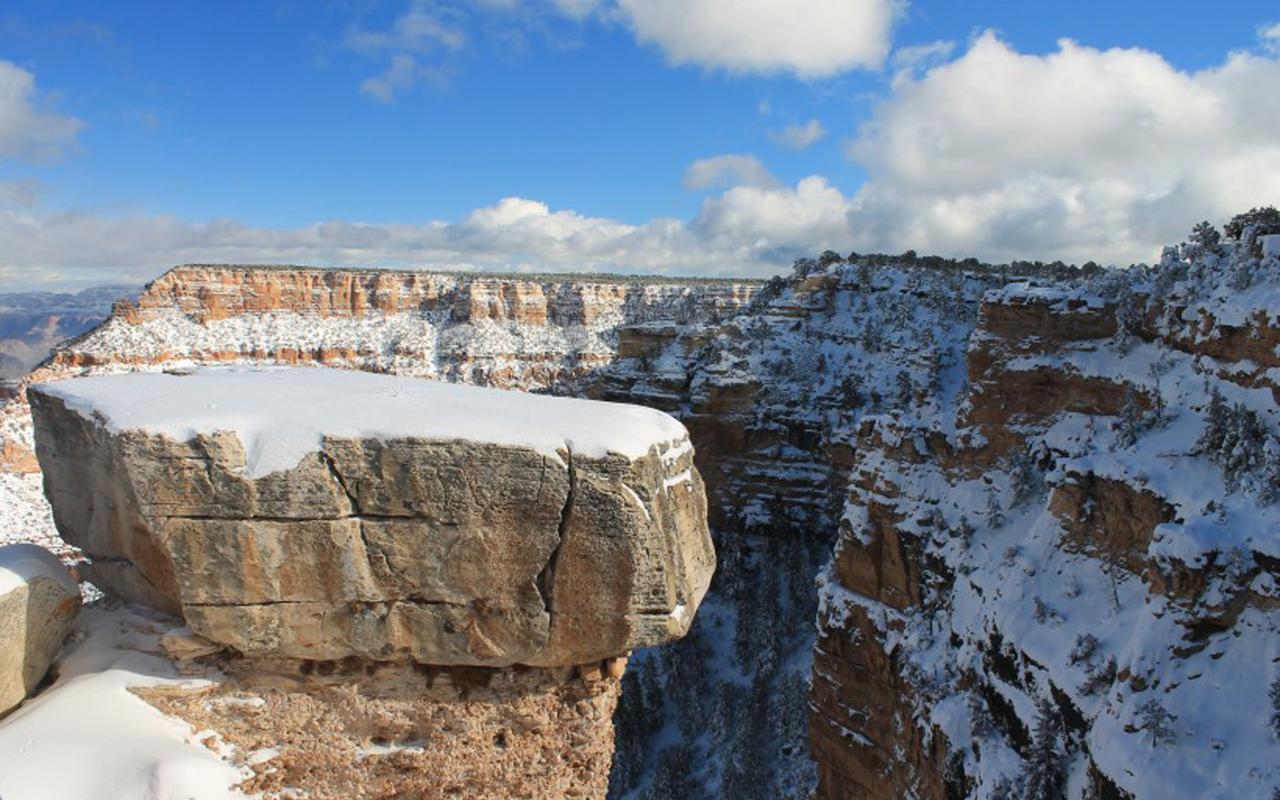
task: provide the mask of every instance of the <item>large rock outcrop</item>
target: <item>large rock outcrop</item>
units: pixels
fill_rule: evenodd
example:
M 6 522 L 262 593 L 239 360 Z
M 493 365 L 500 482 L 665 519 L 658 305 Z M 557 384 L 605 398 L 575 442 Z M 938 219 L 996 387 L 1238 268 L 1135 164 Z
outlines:
M 44 678 L 68 633 L 80 607 L 80 592 L 77 584 L 57 557 L 37 546 L 23 543 L 0 547 L 0 718 L 19 705 Z
M 454 386 L 411 379 L 334 370 L 212 370 L 189 373 L 101 376 L 35 386 L 28 391 L 35 419 L 37 450 L 59 531 L 92 559 L 92 580 L 130 599 L 180 613 L 197 634 L 246 654 L 322 660 L 360 658 L 481 666 L 581 664 L 679 637 L 686 632 L 714 569 L 702 486 L 683 425 L 659 412 L 635 407 Z

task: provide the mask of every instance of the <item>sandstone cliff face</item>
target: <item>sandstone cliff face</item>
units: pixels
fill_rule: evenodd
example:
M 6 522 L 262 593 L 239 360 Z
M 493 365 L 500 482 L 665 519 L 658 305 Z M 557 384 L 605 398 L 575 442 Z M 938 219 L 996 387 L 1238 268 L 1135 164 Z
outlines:
M 54 369 L 113 365 L 158 365 L 187 360 L 203 363 L 254 361 L 289 364 L 308 363 L 388 371 L 491 386 L 540 388 L 575 379 L 615 358 L 618 326 L 660 318 L 683 325 L 730 316 L 748 301 L 758 285 L 748 281 L 646 281 L 600 278 L 493 277 L 449 273 L 187 266 L 173 269 L 148 286 L 134 303 L 120 302 L 106 324 L 57 352 L 47 366 Z
M 715 570 L 702 491 L 685 430 L 671 418 L 651 410 L 331 370 L 200 370 L 187 375 L 116 375 L 35 385 L 29 391 L 45 484 L 61 534 L 91 557 L 90 578 L 126 598 L 178 613 L 201 636 L 249 655 L 334 660 L 351 657 L 437 664 L 559 666 L 595 661 L 684 636 Z
M 656 321 L 697 328 L 735 315 L 761 286 L 755 281 L 673 280 L 565 276 L 493 277 L 472 274 L 374 270 L 333 270 L 299 267 L 195 266 L 175 267 L 145 288 L 134 301 L 121 300 L 103 324 L 57 348 L 49 359 L 7 390 L 17 402 L 0 402 L 0 464 L 6 471 L 35 470 L 25 399 L 26 385 L 74 375 L 106 371 L 163 369 L 196 364 L 261 364 L 330 366 L 416 376 L 484 386 L 580 394 L 579 384 L 591 373 L 617 360 L 621 328 Z

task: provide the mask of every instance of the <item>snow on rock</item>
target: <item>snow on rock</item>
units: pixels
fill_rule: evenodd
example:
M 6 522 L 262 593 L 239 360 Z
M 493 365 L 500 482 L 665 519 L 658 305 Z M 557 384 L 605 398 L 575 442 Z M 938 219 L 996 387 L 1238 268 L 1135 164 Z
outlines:
M 69 558 L 74 549 L 61 540 L 54 525 L 51 512 L 43 493 L 41 476 L 37 474 L 9 473 L 0 472 L 0 546 L 21 542 L 32 542 Z
M 59 531 L 86 552 L 88 580 L 123 597 L 182 615 L 195 633 L 246 654 L 332 660 L 355 656 L 378 660 L 407 656 L 425 664 L 562 666 L 585 663 L 682 637 L 709 583 L 716 562 L 707 527 L 705 495 L 683 424 L 660 412 L 628 405 L 542 396 L 340 370 L 304 369 L 202 369 L 185 375 L 141 374 L 88 377 L 35 386 L 29 392 L 40 460 Z
M 27 543 L 19 543 L 0 547 L 0 593 L 8 593 L 38 578 L 49 580 L 70 594 L 79 594 L 79 588 L 77 583 L 57 557 L 43 548 Z
M 80 606 L 80 588 L 55 555 L 35 545 L 22 543 L 0 547 L 0 716 L 22 702 L 44 677 L 68 632 Z
M 232 787 L 249 774 L 224 760 L 199 742 L 190 726 L 166 716 L 130 692 L 137 687 L 192 686 L 193 682 L 178 675 L 169 661 L 158 656 L 158 622 L 125 608 L 90 607 L 84 610 L 76 627 L 80 640 L 60 659 L 58 681 L 0 723 L 0 797 L 16 800 L 141 800 L 229 800 L 246 797 Z
M 183 441 L 220 431 L 235 431 L 246 453 L 245 478 L 254 479 L 296 467 L 305 455 L 319 451 L 323 438 L 462 440 L 514 447 L 527 447 L 551 458 L 566 450 L 593 459 L 616 453 L 633 458 L 647 454 L 650 448 L 681 444 L 688 439 L 684 426 L 667 414 L 641 407 L 457 385 L 396 376 L 325 368 L 200 368 L 187 373 L 147 373 L 95 376 L 37 385 L 34 390 L 57 398 L 87 417 L 101 417 L 110 431 L 140 430 Z
M 1038 774 L 1063 798 L 1269 797 L 1280 783 L 1271 718 L 1279 701 L 1276 592 L 1280 533 L 1280 398 L 1275 381 L 1280 261 L 1231 245 L 1170 250 L 1159 268 L 1139 268 L 1043 287 L 1015 283 L 986 295 L 968 351 L 969 396 L 955 406 L 958 425 L 973 424 L 982 435 L 937 437 L 948 422 L 898 411 L 865 420 L 858 438 L 846 524 L 824 583 L 814 683 L 819 715 L 809 735 L 833 779 L 819 786 L 818 797 L 840 797 L 841 784 L 870 787 L 870 794 L 988 797 L 1030 796 Z M 849 719 L 864 742 L 844 733 Z

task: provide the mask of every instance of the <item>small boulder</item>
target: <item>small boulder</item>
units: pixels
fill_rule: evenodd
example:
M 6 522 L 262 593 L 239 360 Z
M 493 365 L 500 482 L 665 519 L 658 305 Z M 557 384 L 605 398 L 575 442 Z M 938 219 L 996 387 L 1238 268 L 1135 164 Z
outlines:
M 81 604 L 80 590 L 75 580 L 55 555 L 33 544 L 16 544 L 0 547 L 0 717 L 18 706 L 43 679 L 71 628 Z

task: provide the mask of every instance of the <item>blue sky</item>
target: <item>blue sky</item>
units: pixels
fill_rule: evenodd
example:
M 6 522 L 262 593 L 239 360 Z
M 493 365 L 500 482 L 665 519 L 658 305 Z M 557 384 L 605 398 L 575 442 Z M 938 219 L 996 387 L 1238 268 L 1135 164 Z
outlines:
M 0 188 L 0 289 L 149 277 L 176 260 L 292 261 L 457 267 L 767 274 L 806 250 L 918 250 L 979 257 L 1127 261 L 1151 257 L 1193 223 L 1262 202 L 1280 202 L 1279 103 L 1256 97 L 1267 80 L 1279 85 L 1280 11 L 1273 3 L 1047 3 L 860 0 L 513 0 L 198 4 L 11 2 L 0 19 Z

